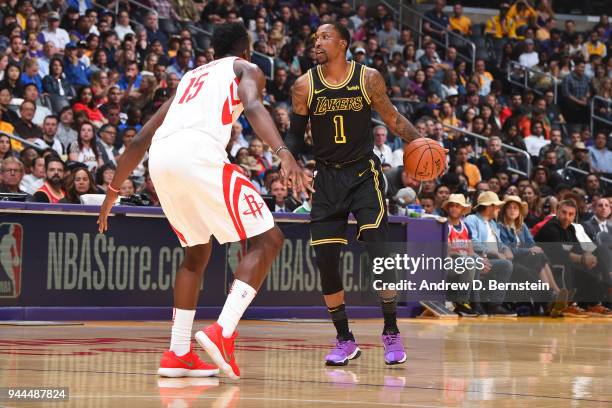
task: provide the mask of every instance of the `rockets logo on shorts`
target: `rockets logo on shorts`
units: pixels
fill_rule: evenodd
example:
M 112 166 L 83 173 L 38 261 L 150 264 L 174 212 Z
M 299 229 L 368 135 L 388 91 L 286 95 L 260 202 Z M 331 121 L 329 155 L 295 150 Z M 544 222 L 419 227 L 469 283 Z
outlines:
M 253 215 L 256 219 L 259 214 L 259 217 L 264 218 L 261 209 L 265 203 L 256 201 L 255 195 L 251 194 L 244 194 L 244 198 L 249 208 L 242 214 L 245 215 Z
M 0 297 L 16 298 L 20 295 L 21 289 L 22 255 L 23 229 L 20 223 L 0 223 Z
M 225 164 L 223 171 L 223 189 L 226 206 L 240 240 L 246 239 L 245 223 L 251 224 L 255 220 L 260 220 L 264 218 L 261 210 L 265 204 L 263 200 L 249 180 L 241 172 L 238 166 L 235 165 Z

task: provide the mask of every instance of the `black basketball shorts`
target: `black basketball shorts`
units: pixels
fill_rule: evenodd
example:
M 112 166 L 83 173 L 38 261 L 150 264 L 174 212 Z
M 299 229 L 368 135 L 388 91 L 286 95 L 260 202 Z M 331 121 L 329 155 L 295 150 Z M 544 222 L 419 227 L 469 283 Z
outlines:
M 357 240 L 364 240 L 362 236 L 364 231 L 371 230 L 366 241 L 386 242 L 388 234 L 388 221 L 384 196 L 385 184 L 380 161 L 377 156 L 373 155 L 348 164 L 340 165 L 317 162 L 311 218 L 311 245 L 318 245 L 332 243 L 347 244 L 346 232 L 349 214 L 352 213 L 356 220 L 358 227 Z

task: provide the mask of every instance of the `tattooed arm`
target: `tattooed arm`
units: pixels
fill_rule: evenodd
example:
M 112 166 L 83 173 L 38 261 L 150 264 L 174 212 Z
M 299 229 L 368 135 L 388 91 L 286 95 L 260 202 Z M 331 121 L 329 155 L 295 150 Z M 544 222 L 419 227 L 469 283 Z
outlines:
M 384 122 L 390 130 L 390 132 L 399 136 L 408 143 L 417 138 L 420 137 L 415 127 L 403 116 L 402 116 L 392 104 L 387 94 L 387 88 L 384 80 L 382 76 L 377 70 L 370 68 L 366 68 L 365 79 L 365 86 L 367 94 L 371 100 L 372 108 L 378 112 Z
M 304 136 L 308 121 L 309 108 L 308 103 L 310 88 L 308 74 L 304 74 L 298 78 L 292 87 L 291 93 L 292 95 L 292 111 L 290 117 L 290 128 L 285 140 L 286 145 L 296 158 L 302 153 L 304 146 Z

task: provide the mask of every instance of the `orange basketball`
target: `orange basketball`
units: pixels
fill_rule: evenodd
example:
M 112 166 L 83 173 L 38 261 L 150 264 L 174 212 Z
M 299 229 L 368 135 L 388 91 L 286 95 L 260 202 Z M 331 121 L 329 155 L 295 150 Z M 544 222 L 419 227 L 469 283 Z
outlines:
M 446 166 L 446 151 L 437 141 L 427 138 L 419 138 L 414 140 L 405 147 L 403 159 L 405 173 L 420 181 L 431 180 L 435 179 L 444 173 Z

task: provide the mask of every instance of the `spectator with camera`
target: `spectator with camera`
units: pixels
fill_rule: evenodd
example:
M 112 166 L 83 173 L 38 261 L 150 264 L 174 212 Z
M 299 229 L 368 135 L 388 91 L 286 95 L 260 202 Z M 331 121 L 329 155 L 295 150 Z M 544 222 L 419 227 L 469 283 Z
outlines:
M 132 205 L 145 205 L 160 206 L 159 198 L 158 197 L 153 182 L 147 169 L 144 175 L 144 182 L 140 188 L 139 192 L 140 196 L 136 196 L 133 201 L 135 204 Z
M 122 197 L 130 197 L 135 194 L 137 186 L 133 178 L 130 177 L 125 180 L 120 187 L 120 191 L 119 195 Z

